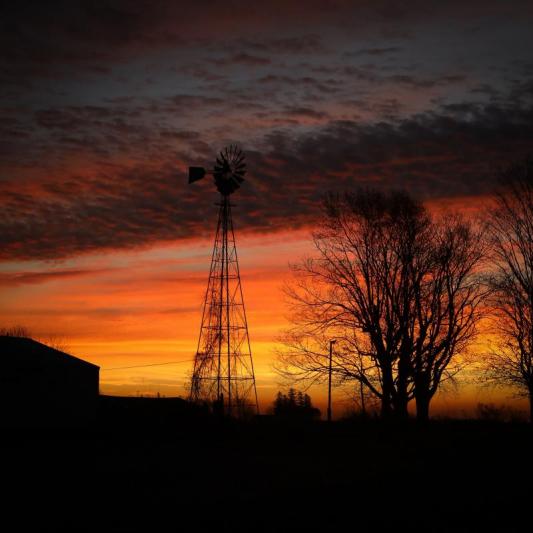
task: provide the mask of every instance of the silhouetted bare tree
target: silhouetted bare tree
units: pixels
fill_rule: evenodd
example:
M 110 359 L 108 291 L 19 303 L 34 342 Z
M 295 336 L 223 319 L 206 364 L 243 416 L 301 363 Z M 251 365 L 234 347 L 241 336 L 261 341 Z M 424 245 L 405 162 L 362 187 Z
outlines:
M 470 223 L 457 216 L 446 216 L 432 222 L 430 240 L 414 272 L 411 316 L 406 320 L 409 324 L 406 332 L 403 349 L 411 353 L 411 368 L 418 421 L 426 421 L 429 417 L 429 405 L 442 380 L 453 377 L 462 367 L 464 362 L 454 356 L 465 352 L 477 333 L 477 327 L 482 314 L 481 305 L 486 294 L 479 269 L 486 252 L 481 233 Z
M 338 340 L 334 356 L 333 371 L 337 381 L 358 380 L 381 401 L 381 412 L 384 417 L 407 415 L 407 403 L 413 396 L 412 383 L 407 379 L 408 373 L 400 369 L 407 362 L 399 360 L 400 346 L 404 329 L 402 305 L 409 290 L 409 276 L 402 262 L 406 247 L 417 245 L 403 238 L 423 231 L 429 221 L 423 208 L 402 193 L 387 195 L 374 191 L 359 191 L 342 195 L 330 195 L 325 200 L 322 219 L 312 238 L 318 255 L 292 266 L 295 277 L 294 285 L 287 287 L 294 326 L 286 335 L 284 340 L 288 350 L 279 354 L 288 375 L 319 379 L 328 373 L 327 343 L 332 337 Z
M 9 327 L 4 327 L 0 328 L 0 335 L 5 336 L 16 337 L 31 338 L 31 332 L 24 326 L 19 325 L 15 326 Z
M 494 198 L 494 204 L 488 214 L 488 224 L 494 272 L 491 278 L 491 284 L 494 291 L 492 304 L 496 318 L 495 324 L 500 339 L 499 346 L 487 357 L 487 371 L 489 379 L 501 385 L 511 386 L 517 393 L 528 397 L 530 405 L 530 419 L 533 424 L 533 160 L 529 159 L 523 163 L 513 165 L 501 172 L 499 189 Z
M 44 337 L 41 337 L 37 339 L 44 344 L 56 350 L 61 351 L 67 353 L 71 353 L 72 350 L 70 346 L 69 339 L 65 336 L 55 334 L 51 334 Z
M 427 419 L 430 402 L 441 381 L 453 374 L 452 360 L 472 339 L 479 316 L 477 310 L 481 295 L 479 282 L 473 275 L 482 255 L 480 241 L 470 225 L 456 217 L 433 220 L 425 208 L 404 192 L 385 194 L 370 190 L 361 190 L 354 193 L 327 196 L 318 230 L 312 235 L 317 254 L 293 266 L 296 281 L 287 288 L 294 326 L 284 336 L 286 349 L 280 353 L 281 371 L 294 379 L 322 379 L 328 372 L 328 339 L 338 339 L 334 356 L 333 371 L 337 381 L 356 380 L 380 400 L 382 416 L 406 417 L 408 402 L 416 397 L 420 419 Z
M 33 335 L 31 331 L 25 326 L 18 325 L 16 326 L 0 328 L 0 335 L 14 337 L 31 338 L 48 346 L 57 350 L 65 352 L 69 352 L 70 349 L 67 337 L 59 335 L 53 334 L 42 337 Z

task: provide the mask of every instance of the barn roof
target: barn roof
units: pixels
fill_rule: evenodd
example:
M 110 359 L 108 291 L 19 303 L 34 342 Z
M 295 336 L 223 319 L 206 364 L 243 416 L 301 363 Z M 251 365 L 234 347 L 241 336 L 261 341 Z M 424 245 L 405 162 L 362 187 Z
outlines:
M 16 359 L 38 360 L 42 362 L 59 363 L 64 362 L 68 364 L 72 364 L 99 369 L 98 366 L 86 361 L 41 343 L 30 338 L 9 336 L 0 335 L 0 352 L 3 355 L 11 355 L 16 356 Z M 1 364 L 7 364 L 5 360 Z

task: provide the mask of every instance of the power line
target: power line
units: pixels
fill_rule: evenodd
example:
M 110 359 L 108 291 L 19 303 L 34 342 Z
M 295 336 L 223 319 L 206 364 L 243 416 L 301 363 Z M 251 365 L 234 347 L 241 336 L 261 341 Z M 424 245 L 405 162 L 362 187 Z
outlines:
M 159 363 L 140 365 L 122 367 L 104 368 L 99 369 L 102 371 L 107 371 L 120 370 L 140 368 L 159 366 L 170 365 L 194 362 L 194 359 L 188 359 L 190 360 L 175 361 Z

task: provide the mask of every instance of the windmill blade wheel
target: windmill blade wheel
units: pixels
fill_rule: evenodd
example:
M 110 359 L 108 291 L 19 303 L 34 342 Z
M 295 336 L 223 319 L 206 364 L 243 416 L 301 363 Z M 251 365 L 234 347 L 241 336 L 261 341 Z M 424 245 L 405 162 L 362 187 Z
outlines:
M 244 180 L 244 176 L 246 172 L 245 155 L 236 145 L 230 145 L 222 150 L 216 158 L 216 162 L 214 168 L 214 177 L 217 188 L 222 195 L 227 196 L 231 194 L 240 187 L 240 185 Z

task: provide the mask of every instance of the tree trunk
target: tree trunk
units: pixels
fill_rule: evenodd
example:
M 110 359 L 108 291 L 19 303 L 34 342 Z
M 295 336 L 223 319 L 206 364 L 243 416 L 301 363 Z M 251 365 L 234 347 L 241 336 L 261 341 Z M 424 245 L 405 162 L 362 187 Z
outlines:
M 382 387 L 381 410 L 381 415 L 383 419 L 390 419 L 393 414 L 392 398 L 393 386 L 392 369 L 383 366 L 382 371 Z
M 415 398 L 416 400 L 416 416 L 417 422 L 423 424 L 429 422 L 429 411 L 430 399 L 429 394 L 425 393 L 421 393 L 418 391 Z
M 359 381 L 360 392 L 361 412 L 362 416 L 366 418 L 367 413 L 366 412 L 366 404 L 364 390 L 363 382 Z
M 529 396 L 530 414 L 530 419 L 529 417 L 530 424 L 533 424 L 533 390 L 531 390 Z
M 390 395 L 384 392 L 386 391 L 384 389 L 383 394 L 381 400 L 381 418 L 384 419 L 390 419 L 392 416 L 392 411 L 390 399 Z
M 398 396 L 395 402 L 395 413 L 394 411 L 395 417 L 399 420 L 408 420 L 408 402 L 406 394 L 402 394 Z
M 397 386 L 394 402 L 395 417 L 399 420 L 404 420 L 408 419 L 408 391 L 407 393 L 408 385 L 407 377 L 409 371 L 408 360 L 406 356 L 401 355 L 398 367 Z

